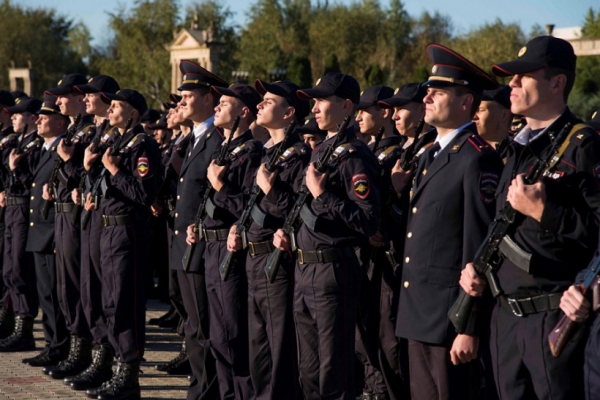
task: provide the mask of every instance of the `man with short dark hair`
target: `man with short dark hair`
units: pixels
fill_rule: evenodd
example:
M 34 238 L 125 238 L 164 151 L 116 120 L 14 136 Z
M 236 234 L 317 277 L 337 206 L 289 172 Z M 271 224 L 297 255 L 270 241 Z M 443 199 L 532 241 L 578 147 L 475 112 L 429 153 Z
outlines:
M 567 108 L 565 100 L 570 90 L 575 73 L 576 57 L 570 43 L 551 36 L 542 36 L 530 40 L 514 60 L 492 66 L 492 72 L 498 76 L 511 77 L 511 111 L 526 118 L 527 124 L 514 138 L 507 150 L 507 162 L 498 187 L 497 211 L 503 208 L 507 200 L 518 213 L 511 233 L 504 238 L 501 245 L 503 260 L 497 273 L 498 283 L 503 293 L 493 310 L 491 326 L 491 352 L 498 393 L 501 399 L 534 398 L 572 399 L 584 397 L 581 367 L 583 360 L 584 335 L 574 336 L 557 359 L 550 353 L 547 337 L 562 315 L 559 309 L 561 295 L 574 282 L 577 272 L 587 266 L 598 244 L 600 137 L 593 129 L 576 125 L 544 171 L 542 180 L 527 185 L 523 179 L 540 157 L 544 157 L 567 123 L 577 124 L 579 120 Z M 468 264 L 461 277 L 461 286 L 469 295 L 482 294 L 486 283 Z
M 501 85 L 498 89 L 484 91 L 482 95 L 482 100 L 477 110 L 473 119 L 476 125 L 479 135 L 483 137 L 487 142 L 501 154 L 508 144 L 508 139 L 513 116 L 510 110 L 511 105 L 510 100 L 511 88 L 505 85 Z

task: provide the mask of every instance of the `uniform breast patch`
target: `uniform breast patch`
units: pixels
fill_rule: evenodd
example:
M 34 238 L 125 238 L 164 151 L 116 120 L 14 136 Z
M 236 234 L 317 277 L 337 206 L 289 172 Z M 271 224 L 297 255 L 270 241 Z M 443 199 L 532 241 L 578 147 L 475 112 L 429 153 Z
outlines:
M 144 177 L 148 174 L 149 170 L 149 165 L 148 158 L 146 157 L 140 157 L 138 160 L 137 164 L 137 168 L 138 174 L 140 177 Z
M 359 199 L 364 200 L 367 198 L 370 192 L 370 187 L 369 180 L 366 174 L 357 174 L 352 177 L 352 181 L 353 187 L 355 194 Z
M 480 191 L 480 195 L 484 203 L 488 204 L 492 203 L 495 199 L 495 193 L 498 186 L 499 180 L 499 176 L 496 174 L 488 172 L 483 172 L 480 174 L 479 185 Z

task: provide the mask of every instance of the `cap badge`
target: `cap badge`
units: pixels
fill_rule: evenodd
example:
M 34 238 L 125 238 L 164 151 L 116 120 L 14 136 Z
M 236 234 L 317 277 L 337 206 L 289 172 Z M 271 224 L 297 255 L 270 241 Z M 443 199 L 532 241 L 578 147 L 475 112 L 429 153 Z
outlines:
M 598 111 L 595 111 L 597 112 L 593 112 L 595 113 L 593 114 L 591 119 L 597 118 L 595 117 L 598 115 Z
M 15 104 L 19 104 L 21 100 L 22 99 L 19 98 L 15 99 Z
M 316 81 L 316 85 L 314 86 L 318 86 L 320 84 L 321 80 L 321 78 L 320 78 Z
M 89 79 L 88 82 L 88 83 L 92 82 L 94 78 L 93 77 Z
M 60 86 L 62 83 L 62 79 L 58 82 L 57 86 Z
M 522 57 L 526 52 L 527 51 L 527 47 L 526 46 L 522 48 L 521 48 L 518 54 L 518 57 Z
M 432 74 L 436 74 L 438 70 L 438 66 L 436 65 L 435 64 L 432 68 Z
M 360 96 L 363 96 L 364 92 L 365 91 L 361 91 Z
M 399 94 L 397 93 L 401 90 L 400 89 L 399 87 L 395 89 L 394 94 L 394 95 Z

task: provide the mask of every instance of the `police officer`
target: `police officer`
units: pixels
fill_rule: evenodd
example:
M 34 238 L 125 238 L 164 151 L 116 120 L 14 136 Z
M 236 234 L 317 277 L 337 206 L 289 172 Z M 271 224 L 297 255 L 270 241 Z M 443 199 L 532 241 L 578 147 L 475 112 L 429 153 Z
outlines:
M 90 221 L 84 226 L 80 222 L 81 234 L 81 262 L 80 283 L 81 305 L 89 328 L 93 349 L 92 363 L 84 371 L 77 375 L 65 377 L 65 384 L 76 390 L 84 390 L 97 387 L 112 377 L 112 364 L 114 351 L 108 339 L 107 324 L 102 304 L 102 269 L 100 263 L 100 239 L 103 227 L 100 213 L 91 209 L 85 211 L 90 213 Z M 99 75 L 90 79 L 86 84 L 73 86 L 76 91 L 85 94 L 84 100 L 86 113 L 93 115 L 96 125 L 92 140 L 97 143 L 100 148 L 107 146 L 112 140 L 111 134 L 114 130 L 108 125 L 102 131 L 102 125 L 107 118 L 110 105 L 110 101 L 103 101 L 101 92 L 115 94 L 120 88 L 115 79 L 106 75 Z M 97 160 L 93 163 L 84 163 L 84 174 L 80 180 L 77 188 L 72 191 L 74 204 L 81 204 L 82 200 L 90 193 L 91 187 L 101 170 L 101 161 Z
M 91 362 L 91 333 L 82 307 L 80 285 L 81 255 L 80 228 L 78 220 L 74 221 L 72 215 L 74 207 L 71 191 L 77 187 L 83 174 L 83 155 L 85 147 L 95 132 L 95 126 L 92 115 L 86 113 L 86 104 L 84 100 L 84 94 L 76 90 L 74 86 L 86 84 L 87 80 L 80 74 L 68 74 L 61 80 L 56 88 L 48 90 L 48 93 L 58 96 L 56 102 L 62 114 L 70 118 L 71 122 L 69 128 L 73 133 L 72 144 L 67 146 L 62 139 L 57 145 L 57 152 L 61 160 L 55 167 L 56 176 L 44 185 L 44 199 L 49 202 L 53 202 L 56 218 L 55 225 L 58 298 L 70 335 L 69 356 L 55 367 L 44 367 L 43 372 L 55 379 L 62 379 L 67 376 L 77 375 L 88 367 Z M 77 126 L 73 125 L 78 115 L 82 116 Z
M 29 226 L 29 205 L 31 194 L 32 172 L 38 162 L 42 144 L 36 132 L 35 123 L 42 102 L 36 99 L 21 99 L 14 107 L 5 107 L 4 111 L 10 113 L 15 132 L 20 132 L 16 147 L 12 149 L 7 159 L 4 160 L 10 172 L 5 199 L 6 203 L 4 243 L 5 249 L 3 271 L 3 276 L 5 284 L 8 288 L 15 317 L 15 325 L 12 334 L 0 343 L 0 352 L 32 350 L 36 347 L 33 337 L 33 321 L 38 313 L 38 302 L 35 277 L 35 271 L 31 254 L 26 251 L 27 237 Z
M 303 141 L 313 149 L 327 136 L 327 132 L 319 129 L 316 119 L 313 117 L 306 120 L 303 126 L 298 128 L 297 133 L 302 136 Z
M 194 124 L 186 154 L 180 171 L 176 202 L 174 232 L 171 251 L 170 268 L 177 270 L 179 284 L 187 317 L 185 324 L 186 349 L 192 368 L 193 375 L 187 397 L 189 399 L 197 399 L 202 395 L 215 399 L 217 389 L 214 360 L 210 351 L 209 334 L 209 312 L 207 300 L 203 254 L 206 242 L 199 242 L 196 246 L 188 271 L 183 270 L 182 259 L 187 247 L 186 238 L 187 227 L 193 222 L 202 196 L 208 184 L 207 170 L 214 153 L 219 147 L 223 139 L 222 134 L 213 124 L 215 100 L 210 91 L 210 86 L 228 86 L 226 82 L 193 62 L 183 60 L 179 65 L 184 78 L 180 88 L 182 98 L 180 104 L 184 118 L 191 120 Z
M 562 293 L 574 282 L 577 272 L 587 266 L 598 243 L 598 207 L 600 203 L 598 164 L 600 157 L 600 138 L 594 130 L 588 127 L 575 126 L 545 172 L 542 180 L 530 185 L 525 183 L 523 177 L 548 150 L 558 134 L 568 122 L 575 124 L 580 122 L 565 105 L 575 78 L 576 57 L 570 43 L 551 36 L 533 38 L 520 51 L 516 60 L 494 65 L 491 72 L 499 76 L 511 76 L 511 111 L 526 118 L 527 124 L 516 136 L 508 148 L 506 165 L 499 184 L 497 208 L 501 209 L 507 200 L 520 215 L 515 222 L 515 228 L 503 241 L 503 261 L 497 274 L 499 284 L 504 293 L 492 313 L 490 350 L 500 399 L 532 397 L 565 399 L 584 397 L 581 371 L 584 335 L 574 337 L 567 345 L 559 359 L 551 355 L 546 338 L 561 316 L 559 306 Z M 461 286 L 470 294 L 480 294 L 485 282 L 468 266 L 461 277 Z
M 501 154 L 503 154 L 510 141 L 509 136 L 510 126 L 512 122 L 513 116 L 510 110 L 511 105 L 510 100 L 511 88 L 505 85 L 501 85 L 498 89 L 484 91 L 482 95 L 482 101 L 473 119 L 476 125 L 479 134 L 494 148 Z
M 340 399 L 354 398 L 354 339 L 360 276 L 360 264 L 355 247 L 364 245 L 377 230 L 380 208 L 377 161 L 367 146 L 357 139 L 353 127 L 337 135 L 337 125 L 352 114 L 360 98 L 360 89 L 357 81 L 351 76 L 339 73 L 328 73 L 320 79 L 314 88 L 298 91 L 299 98 L 315 100 L 313 111 L 320 128 L 328 132 L 328 138 L 311 154 L 311 162 L 305 171 L 305 184 L 313 199 L 302 213 L 303 223 L 297 232 L 298 260 L 295 275 L 294 312 L 297 331 L 300 381 L 305 398 L 326 397 Z M 330 160 L 324 160 L 328 170 L 322 174 L 315 167 L 315 163 L 324 151 L 338 142 Z M 286 250 L 287 239 L 280 229 L 274 237 L 274 246 Z
M 248 252 L 245 262 L 249 284 L 248 303 L 249 310 L 250 372 L 257 399 L 298 398 L 300 394 L 297 370 L 290 367 L 290 363 L 295 363 L 297 358 L 293 316 L 293 297 L 295 258 L 291 253 L 284 253 L 274 282 L 270 283 L 265 276 L 264 267 L 274 248 L 272 244 L 274 232 L 283 225 L 285 217 L 294 204 L 296 193 L 300 191 L 302 173 L 309 161 L 311 150 L 300 138 L 297 130 L 293 132 L 285 131 L 292 121 L 302 121 L 309 112 L 309 103 L 297 96 L 298 86 L 290 81 L 279 81 L 271 84 L 257 79 L 254 86 L 264 97 L 258 106 L 257 123 L 267 129 L 271 139 L 266 142 L 259 170 L 256 175 L 256 186 L 260 196 L 251 209 L 251 222 L 247 231 Z M 229 236 L 229 250 L 238 252 L 242 247 L 242 240 L 235 234 L 236 228 L 232 227 Z M 279 150 L 280 154 L 275 163 L 276 171 L 270 173 L 264 165 L 275 157 Z
M 109 340 L 115 350 L 118 360 L 117 370 L 113 378 L 96 389 L 87 389 L 88 397 L 96 396 L 100 399 L 118 399 L 139 398 L 140 390 L 138 377 L 140 362 L 144 354 L 145 340 L 145 266 L 147 261 L 148 231 L 147 221 L 150 214 L 150 205 L 154 202 L 157 188 L 158 152 L 155 142 L 145 134 L 139 122 L 141 116 L 147 109 L 145 98 L 136 90 L 122 89 L 115 94 L 102 93 L 103 98 L 112 101 L 108 113 L 111 125 L 118 128 L 121 137 L 117 137 L 111 148 L 101 155 L 106 174 L 101 175 L 103 195 L 99 210 L 102 214 L 103 228 L 100 239 L 100 253 L 102 269 L 102 293 L 104 312 L 107 320 Z M 133 121 L 133 128 L 125 131 L 128 119 Z M 113 150 L 118 151 L 118 155 L 113 155 Z
M 44 96 L 44 102 L 38 113 L 36 124 L 38 128 L 38 135 L 44 140 L 39 161 L 32 172 L 33 178 L 31 193 L 33 198 L 30 203 L 30 224 L 27 239 L 27 251 L 33 252 L 39 304 L 44 316 L 43 327 L 46 345 L 40 353 L 32 358 L 23 359 L 23 362 L 33 366 L 54 366 L 64 359 L 68 351 L 69 336 L 64 315 L 61 309 L 58 294 L 59 289 L 55 256 L 55 232 L 54 209 L 50 208 L 47 219 L 43 218 L 41 212 L 44 201 L 42 197 L 43 187 L 48 181 L 51 175 L 58 156 L 56 150 L 61 136 L 66 130 L 68 123 L 68 117 L 62 115 L 56 103 L 56 96 L 46 92 Z
M 495 80 L 465 58 L 444 46 L 433 44 L 427 47 L 428 56 L 433 63 L 432 74 L 426 84 L 428 94 L 424 97 L 425 109 L 425 122 L 437 128 L 436 143 L 427 149 L 420 158 L 411 197 L 402 271 L 403 288 L 400 293 L 397 334 L 408 339 L 408 352 L 410 363 L 410 385 L 412 398 L 456 399 L 473 397 L 480 389 L 477 379 L 478 363 L 469 363 L 477 358 L 479 329 L 456 335 L 447 317 L 448 310 L 458 295 L 460 272 L 466 263 L 471 261 L 485 234 L 494 212 L 494 190 L 497 185 L 502 163 L 496 152 L 479 136 L 471 120 L 479 104 L 482 90 L 497 88 Z

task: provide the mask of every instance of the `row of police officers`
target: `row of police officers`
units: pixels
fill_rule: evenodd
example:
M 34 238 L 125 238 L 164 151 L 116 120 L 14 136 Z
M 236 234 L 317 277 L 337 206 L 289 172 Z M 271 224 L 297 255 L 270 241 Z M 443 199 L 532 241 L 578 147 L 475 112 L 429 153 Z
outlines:
M 38 355 L 22 360 L 94 399 L 140 399 L 139 371 L 144 354 L 146 289 L 154 271 L 168 266 L 168 294 L 183 342 L 177 358 L 155 368 L 172 373 L 191 373 L 187 399 L 355 399 L 358 392 L 362 399 L 598 399 L 598 322 L 587 332 L 584 323 L 598 306 L 581 288 L 598 272 L 594 256 L 599 244 L 600 142 L 593 120 L 584 126 L 565 106 L 575 78 L 576 57 L 569 42 L 547 36 L 532 39 L 512 61 L 492 66 L 494 75 L 511 78 L 506 87 L 458 53 L 435 43 L 426 49 L 433 66 L 428 82 L 405 84 L 396 90 L 379 84 L 361 91 L 355 78 L 341 73 L 326 73 L 313 88 L 304 89 L 289 81 L 230 84 L 195 63 L 182 60 L 180 95 L 172 94 L 165 115 L 148 117 L 147 102 L 137 90 L 121 89 L 113 78 L 102 74 L 89 80 L 72 73 L 44 94 L 44 101 L 1 91 L 2 157 L 0 208 L 3 213 L 3 297 L 0 315 L 0 352 L 34 350 L 33 321 L 41 307 L 46 346 Z M 500 245 L 496 275 L 481 276 L 473 261 L 495 218 L 508 204 L 517 213 Z M 555 356 L 547 338 L 561 317 L 578 323 L 578 333 L 568 338 L 560 356 Z M 454 326 L 447 314 L 462 291 L 475 298 L 467 326 Z M 530 183 L 528 173 L 546 159 L 541 180 Z M 509 138 L 514 113 L 527 122 Z

